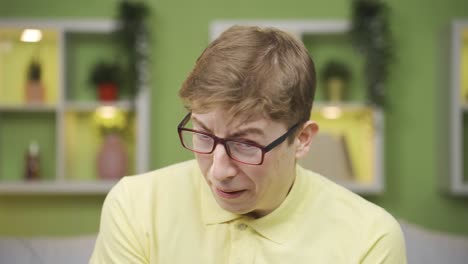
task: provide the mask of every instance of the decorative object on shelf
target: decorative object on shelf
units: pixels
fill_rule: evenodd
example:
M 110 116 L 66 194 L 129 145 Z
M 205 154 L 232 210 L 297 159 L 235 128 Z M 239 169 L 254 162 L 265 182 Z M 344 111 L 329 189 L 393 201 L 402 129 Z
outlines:
M 37 59 L 33 59 L 29 65 L 27 71 L 27 78 L 25 88 L 25 101 L 28 103 L 42 103 L 44 100 L 44 87 L 41 80 L 41 65 Z
M 101 129 L 103 133 L 103 142 L 97 156 L 96 162 L 98 175 L 101 179 L 114 180 L 118 179 L 126 175 L 128 171 L 128 155 L 124 141 L 122 137 L 122 133 L 126 127 L 127 119 L 125 113 L 112 106 L 103 106 L 98 109 L 95 114 L 95 121 Z
M 31 142 L 28 147 L 25 154 L 25 169 L 24 167 L 25 174 L 24 176 L 26 180 L 38 180 L 40 177 L 40 149 L 38 143 L 35 141 L 31 141 Z
M 386 3 L 381 0 L 353 0 L 352 8 L 351 37 L 354 45 L 358 51 L 362 53 L 365 59 L 365 75 L 368 94 L 368 99 L 372 103 L 378 106 L 385 106 L 385 91 L 384 85 L 389 73 L 389 64 L 393 57 L 393 47 L 389 22 L 389 8 Z
M 104 140 L 97 157 L 97 162 L 98 174 L 101 179 L 112 180 L 120 179 L 122 177 L 127 173 L 128 165 L 128 157 L 124 143 L 120 135 L 116 133 L 110 133 L 105 135 Z
M 324 92 L 325 100 L 332 102 L 340 102 L 346 99 L 347 93 L 348 88 L 351 76 L 350 70 L 347 65 L 339 61 L 335 60 L 329 60 L 325 65 L 321 73 L 322 85 Z
M 121 83 L 121 74 L 122 74 L 120 66 L 117 64 L 104 61 L 100 61 L 95 64 L 92 69 L 89 80 L 97 89 L 97 93 L 99 100 L 104 101 L 113 101 L 117 100 L 118 96 L 119 87 Z
M 148 68 L 149 60 L 149 31 L 145 23 L 145 19 L 149 14 L 149 10 L 145 3 L 141 2 L 123 0 L 120 3 L 118 11 L 118 28 L 116 32 L 117 43 L 121 45 L 122 57 L 125 58 L 125 75 L 127 79 L 130 96 L 136 96 L 138 93 L 138 89 L 147 85 L 149 78 Z

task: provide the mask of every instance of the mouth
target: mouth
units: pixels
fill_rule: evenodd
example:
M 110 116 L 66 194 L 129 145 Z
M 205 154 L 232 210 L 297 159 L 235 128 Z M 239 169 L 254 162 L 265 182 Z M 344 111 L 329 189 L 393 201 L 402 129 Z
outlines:
M 225 190 L 221 190 L 217 188 L 215 188 L 215 191 L 218 196 L 225 199 L 233 199 L 237 198 L 243 194 L 246 190 L 231 191 Z

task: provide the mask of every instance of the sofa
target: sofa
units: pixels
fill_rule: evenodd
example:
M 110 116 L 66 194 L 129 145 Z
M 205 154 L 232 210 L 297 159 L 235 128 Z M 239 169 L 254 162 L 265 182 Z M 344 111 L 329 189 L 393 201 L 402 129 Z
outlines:
M 0 264 L 61 264 L 65 263 L 70 264 L 80 264 L 87 263 L 92 252 L 96 238 L 95 234 L 86 236 L 66 237 L 38 237 L 28 238 L 0 237 Z M 403 220 L 399 220 L 405 237 L 407 250 L 408 264 L 468 264 L 468 237 L 464 237 L 456 235 L 433 231 L 421 227 L 407 222 Z

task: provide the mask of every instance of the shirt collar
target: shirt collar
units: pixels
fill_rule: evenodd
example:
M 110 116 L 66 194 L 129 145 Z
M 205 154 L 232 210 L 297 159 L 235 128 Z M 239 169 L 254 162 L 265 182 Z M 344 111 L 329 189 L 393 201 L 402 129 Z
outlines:
M 304 220 L 298 209 L 301 208 L 301 204 L 308 200 L 305 196 L 306 194 L 305 180 L 303 170 L 300 166 L 296 166 L 296 176 L 295 181 L 287 197 L 279 207 L 269 214 L 261 218 L 253 220 L 248 224 L 260 234 L 270 240 L 279 244 L 283 244 L 291 240 L 292 237 L 296 236 L 299 231 L 299 221 Z
M 263 217 L 256 219 L 251 218 L 229 212 L 221 208 L 216 201 L 204 178 L 199 169 L 197 172 L 200 180 L 201 204 L 203 222 L 208 225 L 224 223 L 236 220 L 242 218 L 246 224 L 247 224 L 262 236 L 274 242 L 281 244 L 286 243 L 293 236 L 297 234 L 299 226 L 298 223 L 302 218 L 298 210 L 303 202 L 307 201 L 304 175 L 303 168 L 296 166 L 296 176 L 295 181 L 287 197 L 279 207 L 269 214 Z

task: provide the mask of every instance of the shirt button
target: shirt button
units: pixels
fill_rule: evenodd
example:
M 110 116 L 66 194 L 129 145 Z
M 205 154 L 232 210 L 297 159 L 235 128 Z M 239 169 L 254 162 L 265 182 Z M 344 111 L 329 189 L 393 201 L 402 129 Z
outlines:
M 243 223 L 241 223 L 237 225 L 237 228 L 240 230 L 245 230 L 247 227 L 247 225 Z

